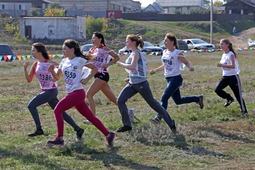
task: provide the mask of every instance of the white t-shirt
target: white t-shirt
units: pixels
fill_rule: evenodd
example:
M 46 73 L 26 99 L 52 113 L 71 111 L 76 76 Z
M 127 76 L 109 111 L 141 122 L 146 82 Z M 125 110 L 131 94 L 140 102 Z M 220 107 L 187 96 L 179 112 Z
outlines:
M 181 74 L 180 67 L 180 66 L 182 63 L 182 62 L 178 60 L 178 56 L 181 52 L 180 50 L 176 49 L 174 51 L 164 50 L 163 53 L 161 60 L 163 65 L 164 65 L 164 73 L 165 77 L 171 77 L 176 76 Z
M 240 73 L 239 65 L 234 53 L 231 51 L 229 51 L 226 55 L 225 52 L 222 56 L 220 63 L 223 64 L 231 65 L 231 57 L 233 54 L 235 63 L 235 68 L 223 68 L 222 66 L 222 75 L 225 76 L 229 76 L 236 75 Z
M 84 89 L 83 88 L 83 86 L 80 81 L 81 81 L 82 71 L 83 67 L 87 62 L 87 60 L 83 58 L 79 57 L 75 57 L 71 60 L 68 58 L 64 58 L 61 62 L 59 66 L 59 67 L 62 71 L 62 73 L 64 77 L 66 88 L 68 93 L 70 93 L 76 90 Z

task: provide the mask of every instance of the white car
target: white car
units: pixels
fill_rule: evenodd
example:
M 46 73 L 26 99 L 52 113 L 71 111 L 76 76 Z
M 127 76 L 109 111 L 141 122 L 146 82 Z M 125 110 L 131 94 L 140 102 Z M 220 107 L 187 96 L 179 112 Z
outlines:
M 255 41 L 251 39 L 248 39 L 248 47 L 250 48 L 251 47 L 255 47 Z
M 208 43 L 200 39 L 183 39 L 183 41 L 185 41 L 187 43 L 188 47 L 188 49 L 195 49 L 199 50 L 202 49 L 209 50 L 213 50 L 215 49 L 215 45 Z

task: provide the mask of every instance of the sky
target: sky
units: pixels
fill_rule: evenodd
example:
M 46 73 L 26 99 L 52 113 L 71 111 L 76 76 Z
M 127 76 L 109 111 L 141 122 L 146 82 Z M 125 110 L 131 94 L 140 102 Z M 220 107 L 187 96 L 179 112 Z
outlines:
M 139 1 L 142 5 L 142 7 L 146 7 L 150 4 L 151 4 L 155 1 L 153 0 L 133 0 L 135 1 Z M 218 1 L 222 1 L 224 0 L 220 0 Z M 212 0 L 215 1 L 217 0 Z

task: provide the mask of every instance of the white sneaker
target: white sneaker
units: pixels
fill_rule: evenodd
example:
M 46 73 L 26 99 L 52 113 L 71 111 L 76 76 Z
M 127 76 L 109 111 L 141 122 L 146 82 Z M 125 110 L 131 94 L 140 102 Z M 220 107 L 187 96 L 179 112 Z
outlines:
M 90 125 L 92 125 L 92 123 L 88 120 L 84 120 L 83 123 Z

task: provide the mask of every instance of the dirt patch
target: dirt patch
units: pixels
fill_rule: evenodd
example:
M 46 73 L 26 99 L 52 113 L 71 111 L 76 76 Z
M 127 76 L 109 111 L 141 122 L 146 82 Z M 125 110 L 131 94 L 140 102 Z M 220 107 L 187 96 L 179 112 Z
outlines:
M 247 48 L 248 46 L 248 40 L 251 36 L 251 35 L 255 34 L 255 27 L 248 29 L 239 33 L 235 36 L 231 36 L 227 38 L 231 41 L 234 46 L 234 48 L 238 49 L 239 48 Z

